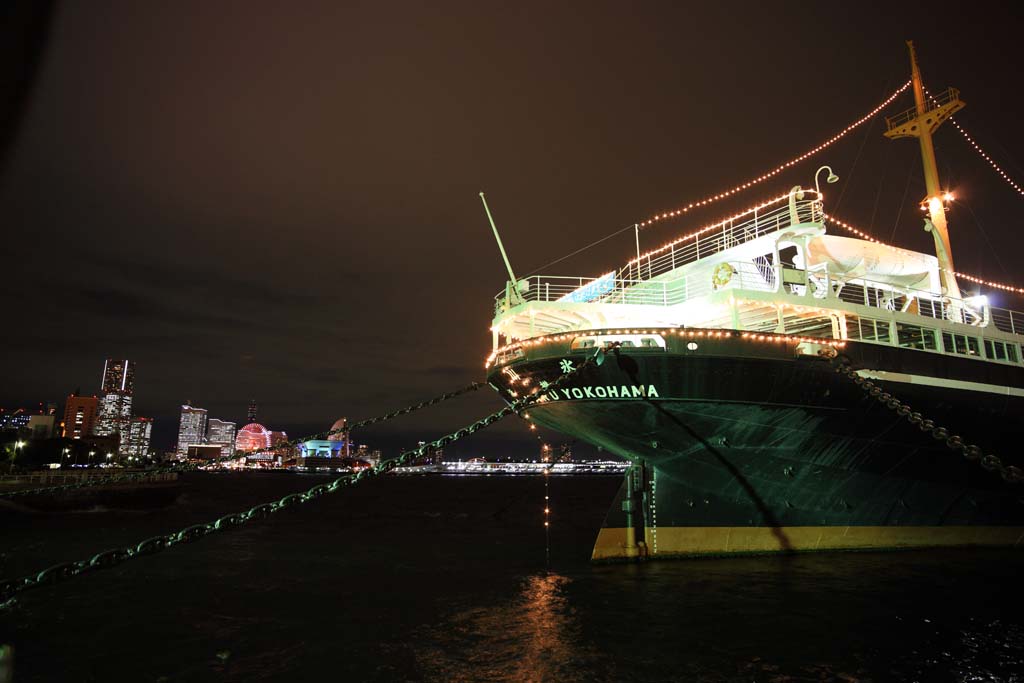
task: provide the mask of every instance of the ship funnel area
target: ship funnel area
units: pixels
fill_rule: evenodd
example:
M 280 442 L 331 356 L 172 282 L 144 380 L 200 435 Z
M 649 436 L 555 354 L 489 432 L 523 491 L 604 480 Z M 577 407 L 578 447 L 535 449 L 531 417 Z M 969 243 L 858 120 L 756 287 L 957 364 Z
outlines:
M 954 301 L 963 299 L 956 280 L 946 218 L 947 203 L 953 196 L 942 190 L 939 180 L 932 136 L 942 123 L 965 106 L 956 88 L 950 88 L 935 96 L 926 98 L 921 75 L 912 41 L 907 41 L 912 70 L 912 79 L 915 102 L 915 107 L 893 117 L 886 117 L 887 128 L 885 135 L 890 139 L 913 137 L 918 139 L 921 151 L 927 195 L 921 202 L 922 209 L 928 212 L 930 220 L 925 227 L 934 237 L 942 282 L 943 293 Z

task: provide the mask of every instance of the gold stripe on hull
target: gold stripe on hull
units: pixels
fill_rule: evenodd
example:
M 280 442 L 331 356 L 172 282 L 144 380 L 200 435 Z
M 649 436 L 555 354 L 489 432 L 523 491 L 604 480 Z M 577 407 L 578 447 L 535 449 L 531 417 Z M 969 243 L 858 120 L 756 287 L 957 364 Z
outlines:
M 881 550 L 924 547 L 982 546 L 1018 546 L 1024 542 L 1024 527 L 974 526 L 807 526 L 803 527 L 662 527 L 645 529 L 645 545 L 628 543 L 626 528 L 601 528 L 595 544 L 591 560 L 615 560 L 622 559 L 763 553 L 798 551 L 857 550 Z

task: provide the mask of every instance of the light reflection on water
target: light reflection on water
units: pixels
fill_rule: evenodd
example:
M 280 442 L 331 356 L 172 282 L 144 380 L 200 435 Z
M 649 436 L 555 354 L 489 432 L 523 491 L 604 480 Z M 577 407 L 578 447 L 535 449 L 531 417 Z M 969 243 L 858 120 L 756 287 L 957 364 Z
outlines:
M 429 631 L 419 633 L 412 641 L 426 643 L 420 647 L 415 646 L 417 662 L 428 679 L 460 682 L 467 681 L 572 681 L 595 680 L 592 665 L 598 658 L 595 651 L 582 640 L 577 613 L 565 593 L 571 578 L 555 573 L 543 573 L 524 578 L 515 597 L 491 606 L 471 606 L 455 610 Z

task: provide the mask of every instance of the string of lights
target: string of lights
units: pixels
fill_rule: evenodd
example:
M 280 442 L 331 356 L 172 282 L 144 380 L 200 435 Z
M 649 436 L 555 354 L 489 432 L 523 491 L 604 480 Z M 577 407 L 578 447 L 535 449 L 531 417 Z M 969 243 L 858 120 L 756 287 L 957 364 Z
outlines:
M 1002 179 L 1020 194 L 1024 196 L 1024 189 L 1007 174 L 978 144 L 967 132 L 963 127 L 952 118 L 948 120 L 963 136 L 967 142 L 996 172 Z
M 677 217 L 690 211 L 729 197 L 742 191 L 772 178 L 791 167 L 822 151 L 841 139 L 876 115 L 900 95 L 911 85 L 911 81 L 907 81 L 872 110 L 831 137 L 815 147 L 767 172 L 729 189 L 690 203 L 674 210 L 657 214 L 638 224 L 641 229 L 664 220 Z
M 980 146 L 954 118 L 950 117 L 948 120 L 962 135 L 968 143 L 997 173 L 1004 181 L 1016 190 L 1019 194 L 1024 195 L 1024 189 L 1009 176 Z M 934 103 L 936 102 L 935 98 L 925 87 L 924 91 L 927 97 Z
M 515 341 L 497 349 L 490 354 L 485 367 L 490 367 L 503 352 L 574 340 L 581 337 L 633 334 L 659 335 L 663 338 L 667 339 L 673 336 L 697 340 L 725 339 L 737 339 L 747 341 L 768 341 L 782 343 L 812 343 L 841 348 L 845 347 L 845 342 L 831 339 L 787 334 L 741 332 L 725 329 L 672 328 L 656 329 L 596 329 L 575 331 L 571 333 L 556 333 Z M 509 386 L 515 383 L 528 385 L 530 380 L 509 374 L 506 368 L 501 371 L 510 378 Z
M 631 259 L 628 263 L 632 265 L 659 253 L 674 247 L 682 243 L 696 238 L 706 233 L 723 227 L 741 218 L 788 199 L 789 192 L 771 199 L 714 223 L 705 226 L 697 230 L 675 239 L 657 248 L 650 250 L 638 257 Z M 814 192 L 810 190 L 804 192 Z

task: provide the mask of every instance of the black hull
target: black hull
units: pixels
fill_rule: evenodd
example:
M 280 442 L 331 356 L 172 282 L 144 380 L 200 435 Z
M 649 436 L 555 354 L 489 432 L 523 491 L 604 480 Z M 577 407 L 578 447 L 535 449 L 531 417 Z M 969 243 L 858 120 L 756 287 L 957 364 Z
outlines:
M 907 421 L 835 369 L 836 361 L 798 352 L 797 341 L 770 341 L 779 338 L 701 337 L 669 334 L 667 350 L 627 349 L 609 353 L 604 364 L 585 369 L 553 395 L 529 409 L 531 420 L 599 446 L 641 466 L 621 491 L 595 547 L 594 559 L 823 549 L 1019 543 L 1024 532 L 1024 486 L 1006 482 Z M 1019 464 L 1019 436 L 1024 416 L 1024 368 L 893 347 L 852 343 L 839 350 L 856 369 L 870 370 L 875 383 L 940 426 L 1012 464 Z M 558 377 L 563 358 L 578 365 L 586 354 L 569 351 L 567 341 L 535 346 L 525 358 L 491 372 L 491 381 L 505 397 Z

